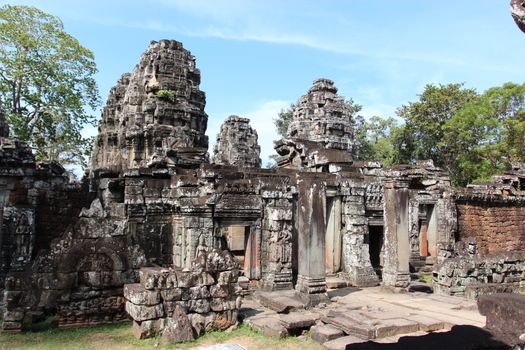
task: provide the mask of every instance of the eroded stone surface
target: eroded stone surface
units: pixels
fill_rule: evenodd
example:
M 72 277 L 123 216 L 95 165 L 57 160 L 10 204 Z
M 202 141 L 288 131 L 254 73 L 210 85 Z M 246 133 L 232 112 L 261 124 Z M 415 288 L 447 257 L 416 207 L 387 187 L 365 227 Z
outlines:
M 257 168 L 261 166 L 260 149 L 257 132 L 249 125 L 249 119 L 236 116 L 229 116 L 222 125 L 215 144 L 214 149 L 213 163 L 221 165 L 229 165 L 243 167 L 255 167 Z
M 181 306 L 177 305 L 173 313 L 171 320 L 169 320 L 167 326 L 163 329 L 162 334 L 162 341 L 166 343 L 176 343 L 181 342 L 190 341 L 195 339 L 194 335 L 190 321 L 188 317 Z
M 184 49 L 181 43 L 173 40 L 162 40 L 158 42 L 153 41 L 131 74 L 124 74 L 110 93 L 107 104 L 102 113 L 103 118 L 99 127 L 99 132 L 92 158 L 92 168 L 95 172 L 100 169 L 123 171 L 131 168 L 146 167 L 154 168 L 204 162 L 209 139 L 205 134 L 208 117 L 204 111 L 205 95 L 199 90 L 200 78 L 200 71 L 196 68 L 195 59 L 190 52 Z

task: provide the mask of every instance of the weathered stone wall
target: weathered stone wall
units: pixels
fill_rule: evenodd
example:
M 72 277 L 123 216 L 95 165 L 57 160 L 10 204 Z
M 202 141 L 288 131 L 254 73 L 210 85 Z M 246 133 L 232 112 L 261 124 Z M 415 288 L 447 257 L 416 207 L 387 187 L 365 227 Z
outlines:
M 434 272 L 433 282 L 434 292 L 445 294 L 463 296 L 474 299 L 480 295 L 501 292 L 508 292 L 517 291 L 521 286 L 525 285 L 525 251 L 518 252 L 501 252 L 483 256 L 462 256 L 447 259 L 438 266 Z
M 214 146 L 214 150 L 213 163 L 221 165 L 229 165 L 243 167 L 254 167 L 258 168 L 261 166 L 260 149 L 257 132 L 250 126 L 248 118 L 243 118 L 236 116 L 229 116 L 221 126 L 220 132 L 217 136 L 216 144 Z
M 117 171 L 142 167 L 172 167 L 178 165 L 194 165 L 206 161 L 208 138 L 205 134 L 208 117 L 204 111 L 205 95 L 199 88 L 200 80 L 200 72 L 195 65 L 195 59 L 188 50 L 184 50 L 181 43 L 173 40 L 162 40 L 158 42 L 153 41 L 131 74 L 125 74 L 111 91 L 106 106 L 103 110 L 98 136 L 92 156 L 92 171 Z
M 330 148 L 348 150 L 351 154 L 355 148 L 354 132 L 352 122 L 352 116 L 345 103 L 343 98 L 337 94 L 337 89 L 334 85 L 333 81 L 326 79 L 319 79 L 314 81 L 313 85 L 309 90 L 307 94 L 301 97 L 296 108 L 293 113 L 293 118 L 288 128 L 286 138 L 306 140 L 323 144 L 326 148 Z
M 476 239 L 478 250 L 481 255 L 486 255 L 502 251 L 513 251 L 518 250 L 525 251 L 525 203 L 509 203 L 507 204 L 495 202 L 470 202 L 470 203 L 457 203 L 459 237 L 462 239 L 472 238 Z
M 175 341 L 190 340 L 200 335 L 205 331 L 220 329 L 225 329 L 237 323 L 237 313 L 241 303 L 240 289 L 237 284 L 237 279 L 239 275 L 239 267 L 237 263 L 229 252 L 201 247 L 198 252 L 192 269 L 177 269 L 154 267 L 141 268 L 140 273 L 140 283 L 124 285 L 124 295 L 126 299 L 126 310 L 133 320 L 133 330 L 136 337 L 140 339 L 162 334 L 166 340 Z M 192 325 L 190 329 L 184 328 L 184 324 Z
M 293 259 L 292 248 L 294 231 L 293 228 L 293 193 L 274 190 L 266 190 L 261 193 L 264 202 L 262 245 L 262 270 L 263 288 L 271 290 L 288 289 L 292 289 L 292 269 Z

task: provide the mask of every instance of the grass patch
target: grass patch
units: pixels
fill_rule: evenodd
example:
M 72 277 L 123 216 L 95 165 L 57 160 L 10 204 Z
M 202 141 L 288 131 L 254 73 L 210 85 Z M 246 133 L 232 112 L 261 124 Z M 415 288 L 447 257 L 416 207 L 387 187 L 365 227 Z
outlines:
M 222 331 L 216 331 L 208 332 L 197 340 L 190 342 L 174 344 L 162 344 L 159 337 L 142 340 L 135 339 L 131 331 L 131 323 L 123 323 L 85 328 L 65 330 L 51 329 L 40 332 L 32 331 L 18 334 L 0 333 L 0 349 L 21 350 L 40 350 L 73 349 L 84 350 L 99 349 L 104 350 L 159 349 L 188 349 L 200 346 L 227 342 L 240 344 L 249 349 L 275 349 L 318 350 L 322 347 L 310 339 L 304 340 L 293 337 L 289 337 L 281 339 L 267 337 L 245 325 L 241 325 L 236 329 L 230 332 Z
M 419 275 L 418 280 L 419 282 L 428 283 L 426 284 L 431 284 L 433 279 L 432 273 L 423 273 Z

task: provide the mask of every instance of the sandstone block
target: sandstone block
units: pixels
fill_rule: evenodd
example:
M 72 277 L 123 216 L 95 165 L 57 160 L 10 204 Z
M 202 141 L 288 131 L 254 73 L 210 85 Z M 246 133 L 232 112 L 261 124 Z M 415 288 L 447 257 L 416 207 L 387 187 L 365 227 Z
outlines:
M 161 318 L 165 316 L 163 304 L 160 304 L 152 306 L 140 305 L 136 305 L 128 301 L 125 307 L 126 312 L 130 315 L 133 320 L 138 321 L 142 321 L 154 319 Z
M 152 290 L 148 290 L 143 287 L 143 285 L 136 283 L 138 284 L 128 284 L 124 285 L 124 289 L 123 290 L 125 298 L 132 303 L 138 305 L 149 305 L 147 306 L 155 305 L 160 303 L 160 295 L 159 291 Z

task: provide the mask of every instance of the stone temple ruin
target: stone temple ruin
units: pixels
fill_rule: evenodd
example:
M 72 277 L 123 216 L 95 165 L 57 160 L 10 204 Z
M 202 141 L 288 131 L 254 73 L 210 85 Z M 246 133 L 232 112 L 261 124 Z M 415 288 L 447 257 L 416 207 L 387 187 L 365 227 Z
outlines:
M 433 272 L 435 292 L 474 297 L 500 291 L 517 291 L 525 282 L 525 165 L 519 164 L 490 183 L 455 190 L 447 174 L 429 161 L 385 168 L 376 162 L 359 161 L 351 116 L 332 81 L 319 78 L 299 101 L 285 138 L 274 143 L 278 157 L 276 169 L 262 169 L 257 134 L 246 118 L 231 116 L 224 122 L 212 154 L 208 156 L 207 118 L 204 93 L 199 89 L 200 73 L 190 52 L 173 40 L 153 41 L 131 74 L 124 74 L 111 91 L 103 110 L 89 174 L 81 183 L 70 183 L 58 163 L 35 162 L 31 150 L 9 135 L 8 126 L 0 122 L 0 283 L 4 296 L 3 330 L 20 331 L 55 313 L 62 328 L 117 322 L 133 318 L 135 335 L 142 338 L 161 333 L 170 340 L 187 340 L 209 329 L 224 329 L 236 323 L 242 295 L 258 290 L 268 291 L 293 290 L 307 308 L 327 301 L 327 280 L 335 277 L 345 285 L 360 287 L 381 285 L 394 291 L 409 287 L 411 274 L 423 271 Z M 173 323 L 184 325 L 189 332 L 172 335 Z

